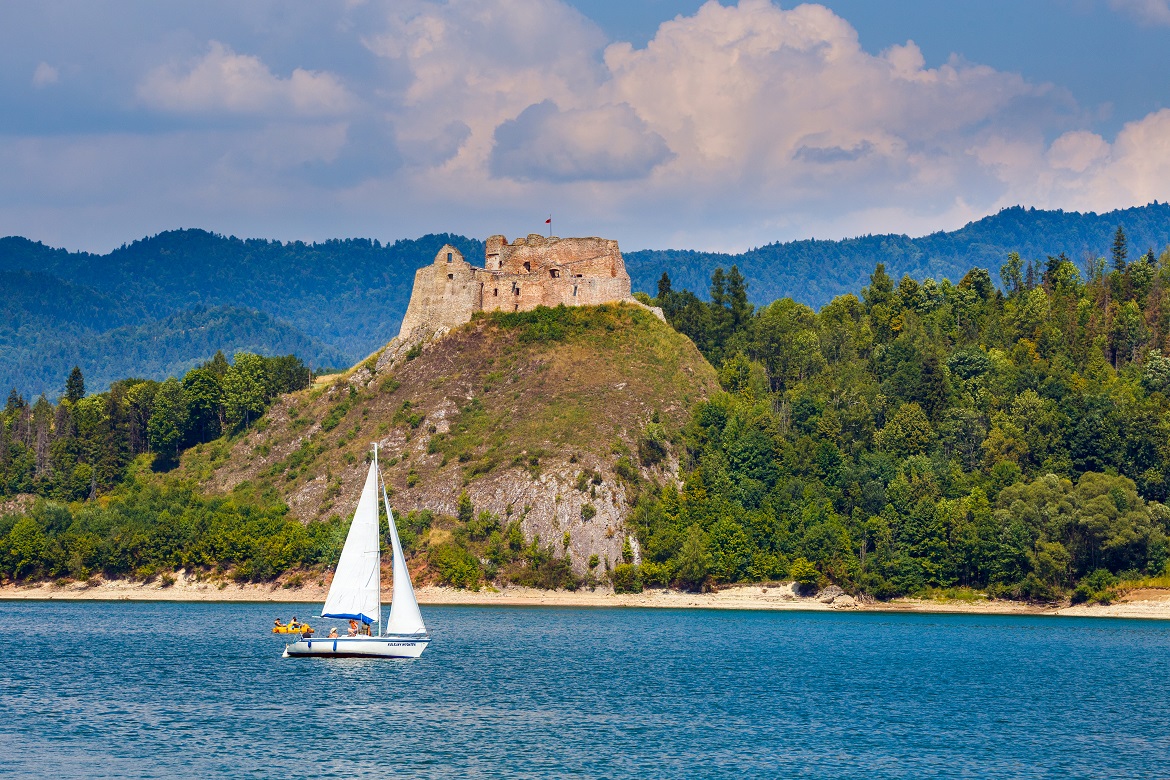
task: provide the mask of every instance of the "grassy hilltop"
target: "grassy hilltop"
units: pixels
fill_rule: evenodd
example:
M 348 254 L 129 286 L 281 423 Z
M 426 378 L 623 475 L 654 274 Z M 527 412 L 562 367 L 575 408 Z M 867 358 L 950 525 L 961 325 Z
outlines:
M 659 484 L 678 475 L 674 444 L 694 405 L 719 389 L 715 372 L 690 341 L 645 310 L 626 304 L 486 316 L 392 361 L 378 353 L 350 371 L 305 391 L 281 397 L 250 433 L 189 450 L 182 460 L 182 472 L 215 494 L 242 490 L 283 499 L 292 515 L 307 522 L 351 515 L 365 476 L 371 441 L 378 441 L 393 506 L 410 514 L 403 522 L 408 551 L 442 569 L 441 578 L 466 585 L 501 568 L 553 585 L 567 581 L 566 557 L 577 577 L 603 577 L 629 546 L 623 523 L 641 486 Z M 555 557 L 560 573 L 546 571 Z

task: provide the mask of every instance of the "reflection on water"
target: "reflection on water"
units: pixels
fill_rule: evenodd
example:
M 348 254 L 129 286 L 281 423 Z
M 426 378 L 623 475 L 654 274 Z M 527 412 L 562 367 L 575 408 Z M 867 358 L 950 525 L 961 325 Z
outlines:
M 269 634 L 273 618 L 306 611 L 304 605 L 0 602 L 0 774 L 78 777 L 402 776 L 779 777 L 1066 776 L 1121 777 L 1170 775 L 1170 706 L 1162 684 L 1170 647 L 1170 625 L 1153 622 L 1062 618 L 471 607 L 425 608 L 434 642 L 419 661 L 280 658 L 285 638 Z

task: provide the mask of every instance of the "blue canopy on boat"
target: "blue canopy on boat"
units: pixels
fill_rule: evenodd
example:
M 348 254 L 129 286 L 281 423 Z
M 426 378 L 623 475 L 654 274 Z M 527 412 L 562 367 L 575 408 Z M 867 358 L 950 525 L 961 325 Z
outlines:
M 324 618 L 354 620 L 358 620 L 366 625 L 375 622 L 375 618 L 370 617 L 363 614 L 349 614 L 327 613 L 322 613 L 321 617 Z

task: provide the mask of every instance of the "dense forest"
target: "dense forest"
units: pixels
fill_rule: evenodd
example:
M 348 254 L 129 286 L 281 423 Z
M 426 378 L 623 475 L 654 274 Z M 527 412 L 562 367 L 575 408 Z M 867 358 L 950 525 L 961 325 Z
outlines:
M 726 394 L 698 406 L 682 438 L 684 485 L 644 490 L 632 519 L 647 562 L 621 574 L 628 584 L 676 582 L 687 585 L 783 578 L 834 583 L 880 597 L 964 586 L 1019 598 L 1046 599 L 1074 589 L 1078 598 L 1099 598 L 1116 579 L 1163 575 L 1170 557 L 1170 403 L 1170 358 L 1162 354 L 1170 337 L 1170 252 L 1132 256 L 1123 230 L 1117 229 L 1109 256 L 1092 262 L 1085 277 L 1064 254 L 1030 261 L 1012 253 L 999 271 L 1006 288 L 997 290 L 987 270 L 973 269 L 957 282 L 891 278 L 879 263 L 861 294 L 840 296 L 817 312 L 788 298 L 753 310 L 739 269 L 715 270 L 707 303 L 661 277 L 656 302 L 719 369 Z
M 1063 253 L 1032 259 L 1010 252 L 999 269 L 1000 288 L 987 270 L 972 268 L 957 281 L 892 277 L 880 262 L 859 294 L 840 295 L 818 311 L 788 298 L 755 308 L 739 267 L 715 268 L 705 300 L 661 275 L 652 299 L 718 370 L 723 392 L 697 406 L 681 433 L 665 439 L 652 420 L 633 457 L 647 469 L 617 468 L 635 507 L 629 522 L 642 550 L 639 562 L 630 549 L 607 575 L 619 591 L 668 584 L 697 589 L 726 583 L 793 579 L 810 586 L 831 583 L 878 598 L 966 588 L 1020 599 L 1107 599 L 1118 581 L 1165 576 L 1170 559 L 1170 302 L 1170 250 L 1136 249 L 1118 227 L 1104 256 L 1082 266 Z M 341 537 L 339 520 L 301 525 L 287 518 L 278 497 L 237 491 L 227 498 L 204 499 L 179 482 L 159 480 L 144 470 L 153 452 L 159 464 L 171 463 L 182 448 L 249 426 L 277 393 L 303 386 L 307 371 L 296 359 L 238 356 L 232 366 L 221 356 L 178 380 L 116 383 L 105 393 L 86 395 L 79 371 L 71 375 L 61 400 L 28 403 L 14 391 L 3 414 L 0 460 L 5 494 L 28 492 L 55 499 L 0 519 L 0 570 L 12 578 L 146 573 L 184 565 L 215 567 L 252 579 L 329 561 Z M 431 565 L 448 582 L 471 587 L 516 561 L 557 574 L 535 583 L 578 585 L 556 556 L 462 505 L 451 542 Z M 671 453 L 679 459 L 681 483 L 647 478 Z M 424 513 L 398 518 L 408 545 L 433 517 Z M 548 310 L 533 338 L 555 337 L 557 310 Z
M 76 364 L 97 389 L 129 374 L 160 380 L 207 360 L 215 352 L 295 353 L 314 368 L 355 364 L 395 336 L 409 298 L 414 270 L 430 262 L 443 243 L 454 243 L 469 259 L 482 258 L 483 242 L 445 233 L 385 244 L 375 240 L 353 239 L 308 243 L 226 237 L 200 230 L 175 230 L 133 242 L 104 255 L 55 249 L 17 236 L 0 240 L 0 387 L 18 386 L 25 394 L 60 394 L 62 376 Z M 747 280 L 750 301 L 760 305 L 785 297 L 816 308 L 861 287 L 878 261 L 895 277 L 958 279 L 973 266 L 996 270 L 1011 250 L 1030 258 L 1065 252 L 1084 273 L 1086 260 L 1107 253 L 1112 230 L 1121 224 L 1135 246 L 1161 248 L 1170 243 L 1170 204 L 1155 204 L 1100 215 L 1010 208 L 956 230 L 915 238 L 899 235 L 774 243 L 736 255 L 678 250 L 634 250 L 624 241 L 626 263 L 635 289 L 652 292 L 663 270 L 669 270 L 676 286 L 704 293 L 714 268 L 735 265 Z
M 83 373 L 76 366 L 66 378 L 64 394 L 54 403 L 43 395 L 31 404 L 13 388 L 0 415 L 0 496 L 35 496 L 46 500 L 13 504 L 0 521 L 0 557 L 4 574 L 13 578 L 63 576 L 83 579 L 99 572 L 111 576 L 148 578 L 184 567 L 230 569 L 242 579 L 269 579 L 290 568 L 334 561 L 346 530 L 339 520 L 306 525 L 287 517 L 287 509 L 276 496 L 243 493 L 227 498 L 205 498 L 184 482 L 152 473 L 171 469 L 184 449 L 232 435 L 256 423 L 276 396 L 308 387 L 312 374 L 296 356 L 268 357 L 239 352 L 230 363 L 221 352 L 210 360 L 188 371 L 181 379 L 116 381 L 105 391 L 87 395 Z
M 238 352 L 231 363 L 219 352 L 209 361 L 188 371 L 181 379 L 170 378 L 162 382 L 142 379 L 119 380 L 101 393 L 86 394 L 84 374 L 75 366 L 65 381 L 65 393 L 55 403 L 43 395 L 31 403 L 13 388 L 0 415 L 0 496 L 33 495 L 65 501 L 92 498 L 120 484 L 135 457 L 149 453 L 160 470 L 174 465 L 181 450 L 246 428 L 259 419 L 274 397 L 310 386 L 310 371 L 296 356 L 268 357 Z

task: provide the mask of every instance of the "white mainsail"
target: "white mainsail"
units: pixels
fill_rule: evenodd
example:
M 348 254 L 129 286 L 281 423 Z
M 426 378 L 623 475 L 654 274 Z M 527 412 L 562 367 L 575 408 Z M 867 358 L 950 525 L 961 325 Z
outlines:
M 389 525 L 389 530 L 392 548 L 393 592 L 390 615 L 386 629 L 386 634 L 399 635 L 426 634 L 426 628 L 422 618 L 409 573 L 405 561 L 393 514 L 390 508 L 384 485 L 382 485 L 382 494 Z
M 379 521 L 377 500 L 378 476 L 377 454 L 373 460 L 322 611 L 322 617 L 359 620 L 364 623 L 380 625 L 380 606 L 381 602 Z

